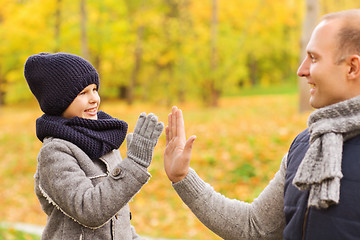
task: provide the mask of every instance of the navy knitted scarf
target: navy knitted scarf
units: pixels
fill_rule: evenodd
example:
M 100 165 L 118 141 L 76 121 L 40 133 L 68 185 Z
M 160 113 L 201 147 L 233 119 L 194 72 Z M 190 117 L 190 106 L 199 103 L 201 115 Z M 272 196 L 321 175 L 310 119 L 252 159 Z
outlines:
M 123 142 L 126 136 L 128 126 L 126 122 L 112 117 L 104 112 L 99 111 L 97 120 L 86 119 L 78 117 L 68 119 L 58 116 L 52 116 L 45 114 L 36 120 L 36 135 L 41 142 L 46 137 L 54 137 L 69 141 L 81 148 L 91 159 L 96 159 L 113 150 L 114 149 L 118 149 Z

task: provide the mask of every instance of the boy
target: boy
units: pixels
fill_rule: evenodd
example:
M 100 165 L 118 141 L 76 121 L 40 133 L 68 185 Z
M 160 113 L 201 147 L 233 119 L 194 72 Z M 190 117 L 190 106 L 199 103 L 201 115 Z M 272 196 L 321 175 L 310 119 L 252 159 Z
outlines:
M 37 99 L 44 115 L 36 120 L 36 135 L 43 144 L 38 157 L 37 171 L 35 175 L 35 192 L 48 219 L 41 239 L 141 239 L 136 233 L 130 222 L 131 216 L 128 203 L 148 180 L 150 176 L 147 169 L 151 162 L 154 148 L 164 126 L 154 114 L 140 114 L 133 133 L 129 134 L 127 140 L 127 157 L 122 160 L 118 149 L 124 140 L 127 132 L 127 123 L 112 117 L 99 110 L 100 98 L 98 94 L 99 78 L 97 71 L 88 61 L 76 55 L 65 53 L 39 53 L 28 58 L 25 64 L 24 74 L 30 89 Z

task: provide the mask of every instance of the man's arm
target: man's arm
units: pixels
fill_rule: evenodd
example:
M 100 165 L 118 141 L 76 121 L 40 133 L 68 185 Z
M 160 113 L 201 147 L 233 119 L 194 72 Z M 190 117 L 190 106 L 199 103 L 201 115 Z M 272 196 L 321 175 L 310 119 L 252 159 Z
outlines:
M 192 147 L 196 136 L 191 137 L 186 141 L 185 136 L 183 116 L 181 110 L 174 107 L 169 115 L 169 124 L 166 130 L 166 147 L 164 157 L 165 170 L 175 189 L 184 202 L 200 220 L 211 230 L 220 236 L 225 239 L 281 239 L 282 232 L 285 224 L 285 219 L 283 209 L 283 197 L 285 173 L 285 166 L 287 155 L 284 156 L 280 169 L 276 174 L 274 178 L 261 194 L 251 204 L 241 201 L 227 198 L 215 191 L 210 185 L 205 183 L 196 173 L 193 169 L 189 168 Z
M 252 203 L 248 203 L 234 199 L 230 199 L 218 193 L 208 184 L 203 181 L 196 173 L 193 169 L 190 169 L 188 175 L 182 180 L 174 184 L 173 187 L 184 202 L 204 225 L 221 237 L 225 239 L 281 239 L 282 234 L 285 223 L 285 218 L 283 210 L 283 196 L 285 173 L 285 169 L 286 155 L 282 162 L 279 170 L 269 184 Z

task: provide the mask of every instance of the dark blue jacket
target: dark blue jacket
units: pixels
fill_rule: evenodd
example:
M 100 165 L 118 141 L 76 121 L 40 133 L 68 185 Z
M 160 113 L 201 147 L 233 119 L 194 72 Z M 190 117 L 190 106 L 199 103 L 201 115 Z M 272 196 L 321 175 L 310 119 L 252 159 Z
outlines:
M 344 142 L 343 149 L 342 172 L 344 176 L 341 180 L 340 195 L 340 201 L 338 205 L 334 205 L 325 210 L 316 209 L 315 207 L 307 208 L 307 204 L 309 191 L 301 191 L 292 185 L 293 178 L 294 178 L 299 165 L 304 157 L 306 152 L 309 147 L 309 133 L 307 129 L 295 138 L 290 148 L 287 161 L 287 167 L 285 179 L 284 196 L 284 209 L 286 220 L 286 224 L 283 235 L 284 239 L 299 240 L 303 239 L 310 240 L 341 240 L 360 239 L 360 135 Z

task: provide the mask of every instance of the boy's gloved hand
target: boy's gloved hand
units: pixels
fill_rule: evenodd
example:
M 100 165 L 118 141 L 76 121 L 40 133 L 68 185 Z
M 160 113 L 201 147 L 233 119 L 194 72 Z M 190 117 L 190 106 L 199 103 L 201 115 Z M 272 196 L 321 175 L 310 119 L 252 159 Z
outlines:
M 152 112 L 146 116 L 146 113 L 141 113 L 134 129 L 134 133 L 129 133 L 127 137 L 127 156 L 134 161 L 139 164 L 146 168 L 150 165 L 153 155 L 153 151 L 156 144 L 164 128 L 164 124 L 162 122 L 158 122 L 158 118 Z

